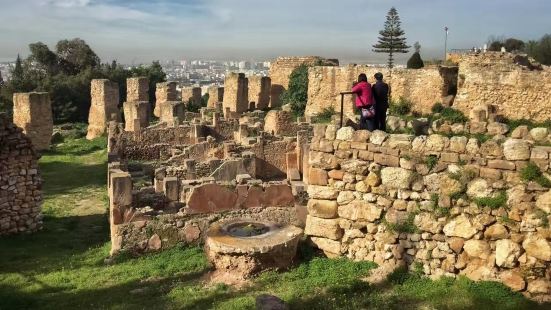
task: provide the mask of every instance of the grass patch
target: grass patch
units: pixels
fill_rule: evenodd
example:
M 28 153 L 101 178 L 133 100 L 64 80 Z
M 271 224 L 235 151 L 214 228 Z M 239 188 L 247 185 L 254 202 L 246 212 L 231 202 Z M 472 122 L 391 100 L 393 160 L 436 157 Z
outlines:
M 433 170 L 434 166 L 435 168 L 438 162 L 438 157 L 434 155 L 427 155 L 425 159 L 425 165 L 427 165 L 429 172 Z
M 505 191 L 501 191 L 497 193 L 497 195 L 486 197 L 475 198 L 474 200 L 476 204 L 480 207 L 488 207 L 491 209 L 497 209 L 503 207 L 505 207 L 507 202 L 507 195 Z
M 388 222 L 389 221 L 383 220 L 383 224 L 387 227 L 387 229 L 393 232 L 402 233 L 418 233 L 419 231 L 418 227 L 414 224 L 414 221 L 416 214 L 415 212 L 410 212 L 408 216 L 405 221 L 398 223 L 390 223 Z
M 408 100 L 402 97 L 401 97 L 397 100 L 392 100 L 389 106 L 389 111 L 388 109 L 389 114 L 394 115 L 400 116 L 402 115 L 406 115 L 410 113 L 412 109 L 412 103 Z
M 521 170 L 520 175 L 522 180 L 527 181 L 533 181 L 544 187 L 549 188 L 551 188 L 551 180 L 544 176 L 540 168 L 535 163 L 531 162 L 530 162 Z
M 441 118 L 444 120 L 448 121 L 453 124 L 454 123 L 464 123 L 468 121 L 469 120 L 461 111 L 454 109 L 450 107 L 443 107 L 441 111 L 439 113 L 441 114 Z

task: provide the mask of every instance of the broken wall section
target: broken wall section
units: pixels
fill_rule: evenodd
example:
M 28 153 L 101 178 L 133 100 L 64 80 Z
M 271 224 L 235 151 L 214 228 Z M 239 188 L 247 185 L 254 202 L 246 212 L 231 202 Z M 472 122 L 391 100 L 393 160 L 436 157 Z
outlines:
M 49 94 L 45 92 L 31 92 L 29 93 L 14 93 L 13 100 L 14 104 L 13 111 L 13 121 L 15 125 L 23 129 L 23 132 L 28 136 L 36 150 L 45 150 L 49 149 L 52 135 L 53 133 L 53 120 L 51 104 Z

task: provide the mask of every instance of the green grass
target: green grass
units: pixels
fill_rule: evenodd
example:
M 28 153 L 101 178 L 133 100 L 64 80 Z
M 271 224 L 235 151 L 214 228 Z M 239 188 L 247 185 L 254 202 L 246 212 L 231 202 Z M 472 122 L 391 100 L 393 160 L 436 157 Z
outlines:
M 160 253 L 144 255 L 138 258 L 127 255 L 118 256 L 110 262 L 106 262 L 110 246 L 107 216 L 105 137 L 90 142 L 83 140 L 69 140 L 43 155 L 39 163 L 44 181 L 44 230 L 30 235 L 0 237 L 0 309 L 253 309 L 256 296 L 265 293 L 280 296 L 294 309 L 538 309 L 537 305 L 499 284 L 488 282 L 474 283 L 464 278 L 435 281 L 398 271 L 381 285 L 370 285 L 363 280 L 376 265 L 370 262 L 355 262 L 345 259 L 331 259 L 314 256 L 311 248 L 302 245 L 300 254 L 301 262 L 285 273 L 267 272 L 241 289 L 220 285 L 206 285 L 204 279 L 210 269 L 202 249 L 197 247 L 177 247 Z
M 522 169 L 520 175 L 522 180 L 527 181 L 534 181 L 540 185 L 544 187 L 549 188 L 551 187 L 551 180 L 544 176 L 541 170 L 535 163 L 531 162 L 530 162 L 523 168 Z
M 334 116 L 337 112 L 336 113 L 334 106 L 329 106 L 331 107 L 325 108 L 320 113 L 313 117 L 312 118 L 312 123 L 316 123 L 325 124 L 330 123 L 332 120 L 333 114 Z

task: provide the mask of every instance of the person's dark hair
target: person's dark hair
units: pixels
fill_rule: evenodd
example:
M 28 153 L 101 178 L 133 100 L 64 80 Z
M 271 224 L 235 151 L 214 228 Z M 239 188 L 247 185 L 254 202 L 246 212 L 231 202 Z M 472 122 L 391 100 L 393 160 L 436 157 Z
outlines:
M 379 81 L 383 80 L 383 74 L 379 72 L 377 72 L 374 76 L 376 80 L 380 80 Z
M 367 82 L 367 78 L 366 74 L 362 73 L 358 76 L 358 82 Z

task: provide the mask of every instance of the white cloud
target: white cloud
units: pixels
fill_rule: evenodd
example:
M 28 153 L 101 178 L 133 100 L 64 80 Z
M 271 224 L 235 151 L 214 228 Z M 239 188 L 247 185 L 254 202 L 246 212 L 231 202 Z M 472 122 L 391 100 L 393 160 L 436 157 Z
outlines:
M 46 0 L 45 3 L 46 4 L 64 8 L 84 7 L 89 5 L 93 1 L 89 0 Z

